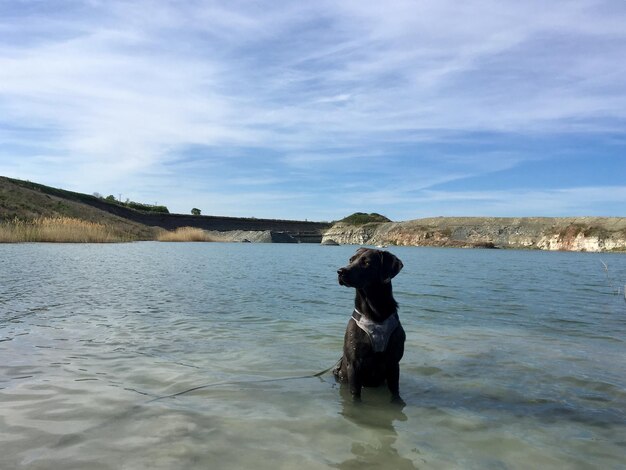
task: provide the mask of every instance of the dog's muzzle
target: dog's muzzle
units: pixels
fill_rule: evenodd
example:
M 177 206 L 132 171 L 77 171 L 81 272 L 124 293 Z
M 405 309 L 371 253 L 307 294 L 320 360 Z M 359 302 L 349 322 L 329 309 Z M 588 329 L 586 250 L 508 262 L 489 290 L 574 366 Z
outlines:
M 346 268 L 341 268 L 337 271 L 338 277 L 338 282 L 340 285 L 350 287 L 350 285 L 347 281 L 346 277 L 347 277 L 348 272 Z

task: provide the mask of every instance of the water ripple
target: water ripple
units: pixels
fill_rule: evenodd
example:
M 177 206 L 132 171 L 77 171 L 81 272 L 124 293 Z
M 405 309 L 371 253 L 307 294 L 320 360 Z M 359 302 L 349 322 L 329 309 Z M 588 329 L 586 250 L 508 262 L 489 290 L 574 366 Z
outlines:
M 7 439 L 0 443 L 0 468 L 154 468 L 272 468 L 278 460 L 287 468 L 350 467 L 355 461 L 390 468 L 457 468 L 618 468 L 623 458 L 623 438 L 626 431 L 626 370 L 623 347 L 626 336 L 626 304 L 606 286 L 606 277 L 595 255 L 506 251 L 392 248 L 406 266 L 393 282 L 407 339 L 401 370 L 401 390 L 408 407 L 390 409 L 387 390 L 366 390 L 360 407 L 353 406 L 330 377 L 284 381 L 276 379 L 314 373 L 332 366 L 341 354 L 344 330 L 353 307 L 354 291 L 337 285 L 335 271 L 351 256 L 355 247 L 338 247 L 216 244 L 176 245 L 140 243 L 124 245 L 1 245 L 0 287 L 0 424 Z M 614 279 L 626 279 L 626 257 L 606 254 Z M 214 382 L 224 385 L 152 403 L 152 399 Z

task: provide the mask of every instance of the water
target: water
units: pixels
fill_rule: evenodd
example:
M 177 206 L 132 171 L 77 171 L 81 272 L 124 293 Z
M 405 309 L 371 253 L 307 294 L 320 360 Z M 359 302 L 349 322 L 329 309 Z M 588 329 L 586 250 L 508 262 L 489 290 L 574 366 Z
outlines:
M 391 406 L 385 389 L 365 389 L 362 405 L 354 405 L 330 375 L 274 381 L 267 380 L 313 374 L 333 365 L 341 353 L 343 334 L 351 309 L 354 292 L 337 284 L 334 271 L 345 263 L 356 247 L 247 244 L 146 244 L 70 245 L 29 244 L 0 246 L 0 468 L 64 469 L 349 468 L 430 469 L 623 468 L 626 454 L 626 301 L 615 291 L 626 283 L 626 255 L 417 248 L 390 248 L 406 266 L 393 283 L 407 337 L 400 384 L 406 408 Z M 600 260 L 608 264 L 608 278 Z

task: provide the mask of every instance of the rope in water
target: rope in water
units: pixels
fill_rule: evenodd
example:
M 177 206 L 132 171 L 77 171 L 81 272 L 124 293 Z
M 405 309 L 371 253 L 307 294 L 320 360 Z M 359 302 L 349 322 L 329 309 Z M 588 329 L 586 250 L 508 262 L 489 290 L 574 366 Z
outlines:
M 150 403 L 169 398 L 173 398 L 202 389 L 225 385 L 235 385 L 257 383 L 266 383 L 300 379 L 315 378 L 320 377 L 333 369 L 339 362 L 330 367 L 314 374 L 267 379 L 248 380 L 236 381 L 228 381 L 218 382 L 197 386 L 178 392 L 168 395 L 161 396 L 154 398 L 145 403 Z

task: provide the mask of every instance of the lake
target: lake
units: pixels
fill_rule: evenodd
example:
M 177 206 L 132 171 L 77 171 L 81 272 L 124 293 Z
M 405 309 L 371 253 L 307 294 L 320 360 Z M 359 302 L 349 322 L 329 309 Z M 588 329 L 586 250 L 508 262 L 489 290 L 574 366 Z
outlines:
M 393 283 L 401 320 L 407 334 L 406 352 L 401 364 L 400 388 L 406 407 L 391 405 L 387 389 L 364 389 L 362 404 L 354 404 L 330 374 L 311 376 L 332 366 L 341 355 L 344 330 L 353 308 L 354 291 L 337 285 L 336 272 L 356 250 L 355 246 L 327 247 L 308 245 L 144 242 L 128 244 L 0 244 L 0 469 L 301 469 L 552 469 L 623 468 L 626 456 L 626 304 L 622 289 L 626 281 L 626 255 L 552 252 L 389 247 L 405 264 Z

